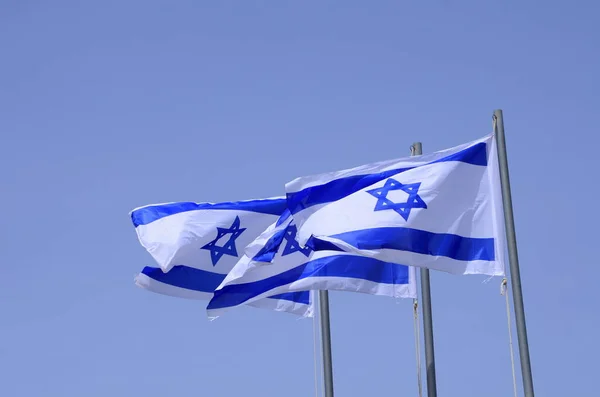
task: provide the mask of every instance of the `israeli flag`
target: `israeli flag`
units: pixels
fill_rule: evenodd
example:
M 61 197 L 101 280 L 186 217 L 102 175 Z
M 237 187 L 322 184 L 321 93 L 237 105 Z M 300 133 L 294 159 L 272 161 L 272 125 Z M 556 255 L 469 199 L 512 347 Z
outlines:
M 208 317 L 217 317 L 230 308 L 246 304 L 252 304 L 267 296 L 275 294 L 287 294 L 305 290 L 335 290 L 357 292 L 401 298 L 416 298 L 416 281 L 414 268 L 391 263 L 342 251 L 333 245 L 330 250 L 314 252 L 311 248 L 301 246 L 296 239 L 296 226 L 293 219 L 288 212 L 247 247 L 244 255 L 216 290 L 207 308 Z
M 285 185 L 288 204 L 298 229 L 298 240 L 301 246 L 307 245 L 316 251 L 329 249 L 331 244 L 348 252 L 368 258 L 426 268 L 457 274 L 481 274 L 502 277 L 505 272 L 503 211 L 495 136 L 491 134 L 479 140 L 435 153 L 366 165 L 342 171 L 299 178 Z
M 135 209 L 130 214 L 140 243 L 152 256 L 160 267 L 146 267 L 135 278 L 136 285 L 157 293 L 184 298 L 206 300 L 211 299 L 214 291 L 223 281 L 243 253 L 244 247 L 254 240 L 271 224 L 276 221 L 286 208 L 286 202 L 284 198 L 267 199 L 217 203 L 205 203 L 179 202 L 151 205 Z M 310 290 L 267 296 L 262 300 L 254 302 L 251 306 L 287 312 L 307 317 L 313 316 L 313 307 Z

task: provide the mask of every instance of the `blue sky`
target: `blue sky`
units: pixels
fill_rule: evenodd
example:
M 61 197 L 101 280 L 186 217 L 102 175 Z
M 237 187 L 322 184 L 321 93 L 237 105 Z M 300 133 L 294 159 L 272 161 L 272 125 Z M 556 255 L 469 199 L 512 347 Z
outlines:
M 138 243 L 127 213 L 136 206 L 167 201 L 219 201 L 281 195 L 284 183 L 298 176 L 334 170 L 407 155 L 412 141 L 422 141 L 425 153 L 476 139 L 490 132 L 493 109 L 504 109 L 523 285 L 536 392 L 539 396 L 592 395 L 596 392 L 599 317 L 597 239 L 599 189 L 595 179 L 600 81 L 598 6 L 595 2 L 365 1 L 107 1 L 97 2 L 4 0 L 0 7 L 0 176 L 2 217 L 0 231 L 0 395 L 15 396 L 309 396 L 314 394 L 312 321 L 253 308 L 241 308 L 211 323 L 205 318 L 204 303 L 156 295 L 134 287 L 133 275 L 153 261 Z M 433 273 L 432 284 L 439 395 L 500 397 L 512 391 L 504 301 L 499 292 L 500 280 Z M 411 302 L 335 291 L 330 295 L 335 389 L 339 396 L 416 395 L 415 361 Z

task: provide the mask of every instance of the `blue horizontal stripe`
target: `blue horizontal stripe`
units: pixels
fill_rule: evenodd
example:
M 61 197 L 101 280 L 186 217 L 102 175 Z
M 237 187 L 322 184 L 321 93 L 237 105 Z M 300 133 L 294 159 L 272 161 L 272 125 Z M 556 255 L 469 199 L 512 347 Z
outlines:
M 276 223 L 276 227 L 279 226 L 289 219 L 291 217 L 291 213 L 287 207 L 287 205 L 285 209 L 283 212 L 282 212 L 278 219 Z
M 142 271 L 142 273 L 157 281 L 174 286 L 191 290 L 212 293 L 224 279 L 225 275 L 211 272 L 186 266 L 175 266 L 165 274 L 160 268 L 150 267 L 145 267 Z
M 142 271 L 143 274 L 157 281 L 177 287 L 202 292 L 212 293 L 224 279 L 225 275 L 206 271 L 181 265 L 172 268 L 169 272 L 165 273 L 159 268 L 151 267 L 145 267 Z M 269 297 L 270 299 L 283 300 L 310 305 L 310 291 L 301 291 L 303 292 L 287 293 Z
M 287 301 L 304 304 L 309 305 L 310 303 L 310 291 L 300 291 L 298 292 L 290 292 L 269 297 L 271 299 L 285 300 Z
M 399 250 L 434 256 L 442 256 L 464 261 L 484 260 L 491 261 L 495 260 L 494 238 L 471 238 L 452 234 L 438 233 L 415 229 L 398 227 L 383 227 L 378 228 L 359 230 L 338 234 L 330 237 L 341 240 L 359 249 L 367 250 L 382 249 L 390 249 Z M 308 244 L 316 251 L 329 250 L 331 243 L 314 237 L 309 240 Z
M 197 210 L 227 210 L 248 211 L 279 216 L 286 210 L 286 200 L 282 198 L 280 199 L 270 199 L 243 201 L 236 202 L 206 203 L 181 202 L 150 206 L 137 209 L 131 213 L 131 218 L 135 227 L 148 224 L 162 218 L 179 213 Z
M 295 268 L 259 281 L 241 284 L 227 285 L 223 289 L 216 291 L 207 308 L 214 309 L 236 306 L 242 304 L 252 298 L 284 285 L 303 279 L 311 277 L 341 277 L 365 280 L 383 284 L 405 285 L 409 283 L 409 270 L 407 266 L 383 262 L 372 258 L 366 257 L 343 255 L 337 255 L 317 259 L 307 262 Z
M 478 166 L 487 166 L 487 148 L 485 142 L 480 142 L 468 148 L 453 154 L 423 165 L 396 169 L 374 174 L 358 175 L 337 179 L 324 184 L 311 187 L 295 192 L 286 194 L 288 206 L 292 214 L 315 205 L 336 201 L 344 197 L 378 182 L 403 172 L 426 165 L 437 163 L 455 161 L 466 163 Z

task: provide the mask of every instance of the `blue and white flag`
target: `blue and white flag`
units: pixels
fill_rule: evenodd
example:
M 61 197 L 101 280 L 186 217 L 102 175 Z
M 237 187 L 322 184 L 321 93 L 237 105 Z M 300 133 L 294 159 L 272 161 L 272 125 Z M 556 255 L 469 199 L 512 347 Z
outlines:
M 505 245 L 502 202 L 495 136 L 491 134 L 479 140 L 450 149 L 430 154 L 376 163 L 342 171 L 299 178 L 286 185 L 288 206 L 297 225 L 299 243 L 317 250 L 329 249 L 331 243 L 347 252 L 375 259 L 458 274 L 505 275 Z
M 342 251 L 333 246 L 333 250 L 313 252 L 309 247 L 301 247 L 296 238 L 296 227 L 289 213 L 284 215 L 252 243 L 247 248 L 245 254 L 230 272 L 215 292 L 207 308 L 209 317 L 215 317 L 232 307 L 248 304 L 253 304 L 265 297 L 274 294 L 287 294 L 305 290 L 333 290 L 357 292 L 401 298 L 416 298 L 415 268 L 384 262 L 377 259 L 356 255 Z
M 140 242 L 158 263 L 159 267 L 146 267 L 135 278 L 136 285 L 154 292 L 182 298 L 209 300 L 216 288 L 238 261 L 246 246 L 260 235 L 271 224 L 276 221 L 286 208 L 285 198 L 266 199 L 219 203 L 204 203 L 180 202 L 152 205 L 134 209 L 130 215 Z M 268 296 L 261 300 L 254 302 L 252 306 L 288 312 L 312 318 L 313 308 L 310 291 L 298 291 L 298 292 Z

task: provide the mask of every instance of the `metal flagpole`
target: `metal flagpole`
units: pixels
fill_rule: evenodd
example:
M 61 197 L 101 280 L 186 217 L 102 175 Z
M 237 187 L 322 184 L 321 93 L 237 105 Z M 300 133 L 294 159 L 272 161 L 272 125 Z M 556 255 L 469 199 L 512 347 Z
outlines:
M 323 365 L 324 381 L 325 397 L 334 397 L 333 386 L 333 378 L 332 361 L 330 327 L 329 306 L 328 290 L 319 290 L 319 307 L 322 343 Z
M 421 290 L 421 294 L 423 321 L 425 349 L 427 381 L 427 393 L 428 397 L 436 397 L 437 395 L 434 347 L 433 333 L 432 312 L 431 300 L 430 279 L 429 269 L 424 268 L 420 268 Z M 411 155 L 422 155 L 422 146 L 421 142 L 416 142 L 411 147 Z
M 525 397 L 534 397 L 534 393 L 525 317 L 520 275 L 520 271 L 517 247 L 515 227 L 513 213 L 511 192 L 508 165 L 502 110 L 494 110 L 495 131 L 497 146 L 505 222 L 506 234 L 509 256 L 511 281 L 513 296 L 514 308 L 522 374 Z

